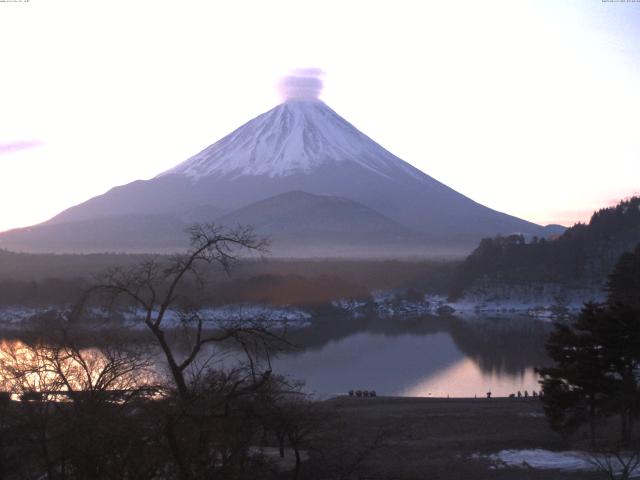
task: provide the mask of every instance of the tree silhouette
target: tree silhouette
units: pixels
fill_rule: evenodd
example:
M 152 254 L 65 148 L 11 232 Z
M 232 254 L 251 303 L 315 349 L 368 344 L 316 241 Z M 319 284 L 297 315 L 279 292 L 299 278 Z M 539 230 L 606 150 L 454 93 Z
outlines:
M 565 433 L 571 433 L 584 423 L 589 423 L 592 447 L 596 445 L 596 425 L 599 420 L 612 416 L 620 417 L 620 445 L 631 445 L 633 438 L 634 422 L 640 414 L 640 386 L 638 374 L 640 367 L 640 309 L 637 302 L 640 297 L 640 282 L 637 268 L 640 263 L 640 246 L 634 252 L 622 255 L 609 278 L 607 304 L 586 304 L 577 319 L 569 325 L 557 323 L 546 344 L 548 353 L 555 363 L 553 367 L 538 369 L 544 394 L 543 398 L 544 408 L 552 428 Z

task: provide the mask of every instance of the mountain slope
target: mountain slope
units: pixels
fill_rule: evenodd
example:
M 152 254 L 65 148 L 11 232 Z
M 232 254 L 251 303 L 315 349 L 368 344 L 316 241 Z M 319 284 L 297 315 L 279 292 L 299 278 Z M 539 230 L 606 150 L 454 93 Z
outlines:
M 197 180 L 214 175 L 231 177 L 252 176 L 282 177 L 302 173 L 309 173 L 326 163 L 336 166 L 347 163 L 357 165 L 389 179 L 393 178 L 398 169 L 419 179 L 420 172 L 392 155 L 343 119 L 324 103 L 317 101 L 288 101 L 257 117 L 193 157 L 166 172 L 159 175 L 178 174 Z
M 230 227 L 251 225 L 258 235 L 269 237 L 272 241 L 270 252 L 276 256 L 317 256 L 328 257 L 353 256 L 357 257 L 370 256 L 377 257 L 393 251 L 411 249 L 414 254 L 426 254 L 425 237 L 356 202 L 344 198 L 314 195 L 303 192 L 288 192 L 249 205 L 221 216 L 215 210 L 209 211 L 204 207 L 194 210 L 193 214 L 203 220 L 215 222 Z M 0 248 L 34 252 L 54 251 L 67 253 L 76 252 L 84 253 L 109 251 L 126 252 L 168 252 L 187 247 L 186 229 L 193 222 L 175 216 L 141 215 L 121 215 L 113 217 L 48 224 L 10 231 L 0 235 Z
M 468 234 L 473 236 L 517 232 L 537 234 L 541 230 L 539 226 L 485 207 L 460 194 L 396 157 L 363 134 L 323 103 L 294 101 L 282 104 L 259 116 L 188 160 L 148 181 L 139 181 L 117 188 L 66 211 L 54 218 L 52 223 L 134 213 L 175 214 L 203 205 L 212 205 L 222 210 L 229 211 L 284 192 L 298 190 L 320 195 L 339 196 L 357 201 L 409 227 L 437 235 Z
M 537 225 L 482 206 L 418 170 L 389 152 L 361 132 L 320 101 L 288 101 L 259 116 L 186 161 L 150 180 L 133 182 L 113 189 L 65 211 L 43 224 L 67 229 L 78 222 L 93 222 L 110 218 L 106 225 L 138 218 L 170 218 L 177 224 L 211 220 L 263 200 L 289 192 L 303 192 L 318 196 L 337 197 L 355 202 L 394 222 L 393 229 L 397 231 L 399 226 L 422 234 L 434 244 L 455 244 L 469 250 L 482 237 L 503 234 L 519 233 L 545 236 L 545 230 Z M 163 244 L 173 243 L 171 236 L 154 227 L 142 237 L 165 235 L 166 239 L 154 238 L 154 243 Z M 21 239 L 29 243 L 29 233 L 23 232 Z M 276 203 L 272 208 L 285 208 L 287 203 Z M 6 244 L 6 235 L 0 235 L 0 245 Z M 391 255 L 403 255 L 396 250 Z M 335 206 L 332 215 L 338 215 Z M 387 235 L 381 230 L 378 235 Z
M 346 198 L 314 195 L 299 191 L 292 191 L 251 204 L 221 217 L 216 220 L 224 225 L 252 225 L 258 233 L 273 234 L 304 232 L 331 232 L 337 235 L 357 234 L 362 235 L 380 235 L 391 238 L 415 236 L 414 232 L 371 209 Z
M 406 252 L 410 250 L 412 254 L 428 254 L 425 236 L 409 229 L 363 205 L 345 198 L 315 195 L 297 191 L 277 195 L 254 203 L 218 218 L 216 222 L 233 227 L 237 225 L 252 225 L 258 234 L 266 236 L 271 240 L 270 252 L 275 256 L 368 257 L 388 256 L 393 252 Z
M 175 217 L 166 215 L 130 215 L 123 215 L 50 224 L 46 223 L 30 227 L 11 230 L 0 234 L 0 248 L 14 251 L 38 253 L 86 253 L 119 252 L 139 253 L 172 251 L 179 247 L 183 248 L 187 245 L 185 232 L 188 224 Z

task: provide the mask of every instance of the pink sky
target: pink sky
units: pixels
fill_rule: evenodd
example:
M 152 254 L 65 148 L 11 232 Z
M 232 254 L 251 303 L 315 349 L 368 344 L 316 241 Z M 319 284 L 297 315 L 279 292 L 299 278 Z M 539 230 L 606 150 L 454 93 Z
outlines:
M 0 93 L 0 206 L 0 231 L 43 221 L 64 209 L 121 184 L 151 177 L 172 167 L 279 102 L 278 85 L 284 75 L 297 68 L 318 68 L 324 72 L 321 98 L 347 120 L 396 155 L 483 205 L 540 223 L 585 221 L 595 209 L 640 191 L 640 139 L 637 114 L 640 109 L 640 4 L 592 0 L 557 2 L 552 0 L 475 2 L 347 1 L 208 2 L 203 0 L 114 2 L 88 2 L 81 0 L 50 2 L 34 0 L 27 3 L 0 3 L 0 41 L 5 45 Z
M 41 141 L 31 140 L 25 141 L 14 141 L 10 143 L 0 143 L 0 155 L 5 154 L 13 153 L 25 149 L 36 148 L 42 145 Z

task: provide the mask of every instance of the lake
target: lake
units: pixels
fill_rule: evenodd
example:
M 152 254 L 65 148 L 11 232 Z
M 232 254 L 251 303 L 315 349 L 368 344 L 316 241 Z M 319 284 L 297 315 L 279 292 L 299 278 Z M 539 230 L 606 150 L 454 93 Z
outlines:
M 548 363 L 543 343 L 551 328 L 550 323 L 525 317 L 474 318 L 464 319 L 453 316 L 425 316 L 421 317 L 365 318 L 330 318 L 314 321 L 311 326 L 290 330 L 289 340 L 295 347 L 276 356 L 271 362 L 274 372 L 305 383 L 305 389 L 320 399 L 345 394 L 350 390 L 375 390 L 378 395 L 450 397 L 484 397 L 488 391 L 494 396 L 506 396 L 512 393 L 540 390 L 534 368 Z
M 453 317 L 420 317 L 408 319 L 390 319 L 350 320 L 336 328 L 334 323 L 311 327 L 308 332 L 298 332 L 300 348 L 293 352 L 280 355 L 273 363 L 275 372 L 284 372 L 292 377 L 305 380 L 307 390 L 321 397 L 344 394 L 350 390 L 375 390 L 378 395 L 457 397 L 484 397 L 489 390 L 493 396 L 506 396 L 512 393 L 539 390 L 538 379 L 533 367 L 545 364 L 544 340 L 550 329 L 550 323 L 524 318 L 479 318 L 464 320 Z

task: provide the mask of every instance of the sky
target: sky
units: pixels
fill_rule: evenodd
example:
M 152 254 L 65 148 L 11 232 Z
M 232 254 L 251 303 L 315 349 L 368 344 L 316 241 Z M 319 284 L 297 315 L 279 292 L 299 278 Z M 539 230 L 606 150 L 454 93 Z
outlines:
M 69 207 L 124 183 L 151 178 L 193 155 L 247 121 L 279 103 L 281 79 L 297 69 L 317 69 L 323 72 L 320 98 L 350 122 L 394 154 L 442 182 L 482 204 L 540 224 L 586 222 L 593 211 L 640 191 L 640 2 L 595 0 L 485 1 L 271 1 L 141 0 L 124 2 L 73 0 L 6 1 L 0 3 L 0 231 L 41 222 Z

